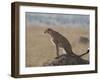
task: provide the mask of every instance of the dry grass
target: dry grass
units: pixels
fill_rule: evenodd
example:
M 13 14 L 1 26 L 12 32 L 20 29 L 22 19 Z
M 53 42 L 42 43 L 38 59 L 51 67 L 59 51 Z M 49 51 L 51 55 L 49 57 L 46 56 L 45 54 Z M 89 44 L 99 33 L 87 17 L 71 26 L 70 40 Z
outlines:
M 53 59 L 55 56 L 56 58 L 56 51 L 55 46 L 51 43 L 50 38 L 50 36 L 45 34 L 44 33 L 44 32 L 47 27 L 38 27 L 40 26 L 33 27 L 29 27 L 29 25 L 26 29 L 26 66 L 29 67 L 37 66 L 41 66 L 46 62 Z M 79 43 L 79 40 L 80 36 L 84 36 L 89 37 L 89 33 L 88 29 L 79 27 L 75 28 L 69 27 L 71 28 L 67 27 L 68 28 L 60 27 L 57 27 L 53 28 L 53 29 L 59 32 L 67 38 L 70 42 L 72 46 L 73 50 L 73 52 L 77 54 L 78 55 L 79 55 L 85 52 L 89 46 L 88 42 L 87 44 Z M 85 55 L 84 57 L 83 55 L 83 58 L 89 60 L 89 55 Z

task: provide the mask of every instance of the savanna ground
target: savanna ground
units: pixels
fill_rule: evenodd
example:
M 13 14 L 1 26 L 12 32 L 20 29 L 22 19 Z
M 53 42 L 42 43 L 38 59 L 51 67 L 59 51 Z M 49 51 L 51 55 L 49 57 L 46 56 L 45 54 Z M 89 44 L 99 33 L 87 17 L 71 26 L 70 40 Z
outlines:
M 26 67 L 30 67 L 43 66 L 44 63 L 49 61 L 55 58 L 56 56 L 56 49 L 54 45 L 52 43 L 49 35 L 48 34 L 44 34 L 45 29 L 47 29 L 47 27 L 33 26 L 35 27 L 27 26 L 26 29 Z M 53 27 L 51 28 L 60 33 L 68 39 L 72 46 L 73 50 L 73 52 L 77 54 L 78 55 L 80 55 L 84 53 L 89 47 L 89 43 L 83 43 L 79 41 L 80 39 L 80 37 L 85 37 L 89 38 L 89 29 L 82 27 L 65 27 L 67 28 L 63 27 Z M 89 54 L 85 55 L 81 58 L 88 60 L 89 60 Z M 61 50 L 60 53 L 63 53 Z

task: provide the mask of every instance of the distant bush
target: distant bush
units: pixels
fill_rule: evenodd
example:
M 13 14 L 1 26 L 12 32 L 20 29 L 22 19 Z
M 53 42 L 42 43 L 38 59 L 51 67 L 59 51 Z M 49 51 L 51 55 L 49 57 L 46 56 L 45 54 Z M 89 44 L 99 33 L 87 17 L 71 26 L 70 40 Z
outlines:
M 89 41 L 88 37 L 81 36 L 79 40 L 79 42 L 86 44 L 90 42 Z

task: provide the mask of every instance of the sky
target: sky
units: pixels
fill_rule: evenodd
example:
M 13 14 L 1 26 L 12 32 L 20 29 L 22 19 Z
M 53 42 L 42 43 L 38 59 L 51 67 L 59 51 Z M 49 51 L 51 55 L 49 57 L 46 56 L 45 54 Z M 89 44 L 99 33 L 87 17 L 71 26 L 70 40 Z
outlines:
M 34 26 L 32 27 L 37 26 L 43 26 L 56 27 L 61 26 L 65 27 L 69 26 L 74 27 L 89 27 L 89 23 L 90 19 L 89 21 L 90 16 L 89 15 L 85 15 L 71 14 L 62 14 L 56 13 L 58 14 L 50 13 L 40 13 L 30 12 L 26 12 L 25 17 L 27 26 Z

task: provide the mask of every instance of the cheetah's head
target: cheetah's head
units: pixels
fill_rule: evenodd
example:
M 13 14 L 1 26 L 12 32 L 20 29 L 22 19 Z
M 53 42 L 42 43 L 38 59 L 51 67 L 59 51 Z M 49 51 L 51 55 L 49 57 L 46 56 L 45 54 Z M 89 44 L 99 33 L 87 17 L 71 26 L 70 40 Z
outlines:
M 52 33 L 53 30 L 50 28 L 49 28 L 45 30 L 44 33 L 48 33 L 48 34 Z

